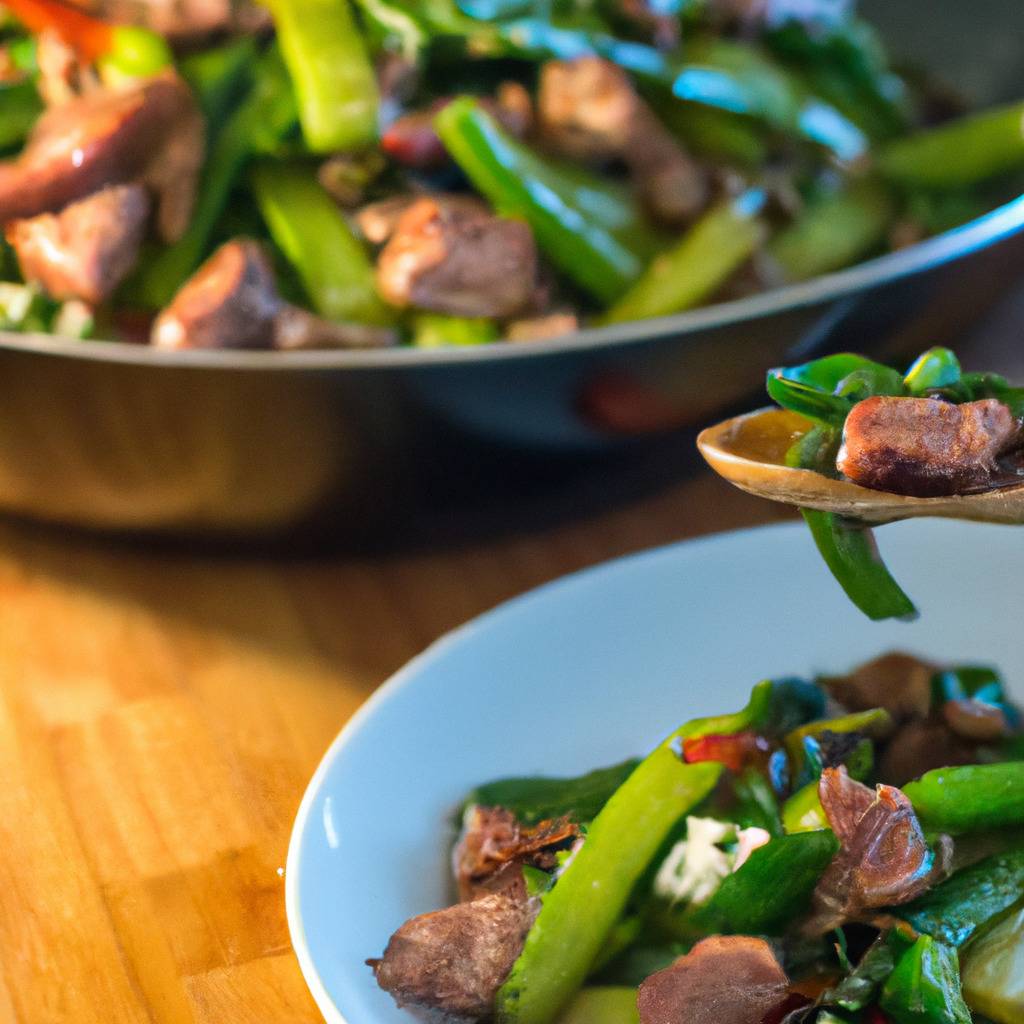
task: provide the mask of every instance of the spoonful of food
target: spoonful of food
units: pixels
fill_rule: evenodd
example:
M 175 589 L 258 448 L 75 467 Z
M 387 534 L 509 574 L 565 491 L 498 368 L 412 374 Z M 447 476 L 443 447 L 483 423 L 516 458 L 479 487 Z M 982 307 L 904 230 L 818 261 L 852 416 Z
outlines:
M 1024 525 L 1024 388 L 1012 388 L 999 374 L 962 372 L 956 356 L 948 349 L 934 348 L 921 355 L 905 375 L 885 365 L 848 353 L 825 357 L 803 365 L 770 370 L 766 390 L 781 408 L 762 409 L 707 428 L 698 436 L 698 447 L 709 464 L 728 481 L 753 494 L 800 507 L 827 564 L 853 601 L 872 618 L 909 617 L 916 611 L 880 559 L 869 527 L 916 516 L 935 516 Z

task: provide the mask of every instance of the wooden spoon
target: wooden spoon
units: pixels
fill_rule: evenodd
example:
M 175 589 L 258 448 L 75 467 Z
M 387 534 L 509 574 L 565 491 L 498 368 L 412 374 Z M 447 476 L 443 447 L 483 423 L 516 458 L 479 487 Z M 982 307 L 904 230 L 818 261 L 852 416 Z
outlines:
M 702 431 L 697 440 L 698 449 L 712 468 L 732 484 L 757 496 L 796 506 L 834 512 L 856 520 L 880 524 L 918 516 L 946 517 L 1009 524 L 1024 524 L 1024 483 L 1002 486 L 974 494 L 924 498 L 900 495 L 866 488 L 849 481 L 830 478 L 811 470 L 787 467 L 783 462 L 788 448 L 813 425 L 808 420 L 788 410 L 763 409 L 719 423 Z

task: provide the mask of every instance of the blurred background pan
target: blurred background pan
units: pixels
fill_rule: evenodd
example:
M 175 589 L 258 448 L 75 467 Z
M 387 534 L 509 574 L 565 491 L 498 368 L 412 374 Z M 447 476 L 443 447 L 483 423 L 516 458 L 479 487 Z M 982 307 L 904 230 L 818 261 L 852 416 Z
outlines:
M 274 541 L 359 546 L 417 542 L 518 524 L 529 506 L 579 510 L 660 484 L 691 467 L 687 430 L 758 392 L 766 367 L 816 352 L 846 348 L 895 355 L 957 340 L 1016 282 L 1024 265 L 1024 196 L 963 227 L 839 273 L 772 292 L 671 317 L 585 331 L 563 340 L 454 349 L 371 352 L 163 352 L 140 346 L 0 333 L 0 510 L 23 517 L 107 531 L 214 541 Z M 927 67 L 979 105 L 1024 96 L 1024 10 L 1016 0 L 978 0 L 974 3 L 875 0 L 861 5 L 897 55 Z

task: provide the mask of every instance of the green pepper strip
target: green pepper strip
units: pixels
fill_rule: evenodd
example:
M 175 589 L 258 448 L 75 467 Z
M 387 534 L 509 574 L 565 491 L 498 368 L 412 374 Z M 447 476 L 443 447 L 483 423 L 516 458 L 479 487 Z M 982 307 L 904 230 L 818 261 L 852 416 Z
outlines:
M 991 856 L 960 871 L 910 904 L 893 910 L 894 915 L 909 923 L 918 932 L 925 933 L 950 946 L 958 948 L 967 943 L 983 925 L 1019 902 L 1024 896 L 1024 849 L 1017 849 Z
M 215 140 L 203 171 L 192 220 L 181 239 L 162 250 L 144 266 L 126 291 L 134 301 L 155 308 L 165 306 L 204 257 L 212 232 L 228 201 L 231 191 L 244 167 L 255 154 L 272 151 L 295 127 L 297 116 L 292 88 L 278 50 L 271 48 L 258 63 L 253 90 L 231 116 Z
M 379 94 L 375 75 L 360 32 L 355 23 L 348 0 L 267 0 L 273 15 L 282 52 L 295 86 L 303 135 L 308 147 L 315 153 L 360 149 L 376 139 Z
M 44 108 L 35 87 L 30 81 L 23 81 L 12 85 L 0 87 L 0 151 L 12 148 L 21 144 L 27 136 Z
M 627 192 L 579 170 L 547 161 L 505 133 L 474 100 L 465 96 L 447 105 L 437 116 L 435 126 L 449 153 L 477 188 L 502 215 L 522 218 L 531 226 L 539 246 L 570 278 L 605 302 L 614 300 L 640 275 L 651 242 L 642 239 L 644 225 L 641 213 Z
M 207 122 L 209 139 L 216 138 L 210 128 L 219 128 L 242 89 L 251 83 L 251 76 L 258 53 L 255 40 L 250 37 L 244 37 L 221 46 L 201 51 L 183 58 L 179 65 L 179 72 L 195 93 Z
M 1024 166 L 1024 102 L 1016 102 L 1010 105 L 969 115 L 950 123 L 891 142 L 882 149 L 877 158 L 877 167 L 883 175 L 903 185 L 931 188 L 955 188 L 977 184 L 989 178 Z
M 632 988 L 608 986 L 583 989 L 566 1009 L 559 1019 L 558 1024 L 639 1024 L 636 990 Z
M 612 307 L 603 318 L 606 324 L 673 314 L 697 305 L 723 283 L 757 248 L 765 234 L 764 225 L 757 215 L 763 207 L 764 196 L 759 190 L 751 190 L 736 199 L 718 206 L 706 213 L 684 236 L 676 247 L 656 257 L 641 277 Z
M 793 223 L 774 237 L 768 248 L 770 254 L 782 268 L 789 281 L 803 280 L 851 265 L 873 249 L 883 240 L 894 211 L 889 192 L 877 182 L 866 180 L 852 184 L 811 202 Z
M 421 313 L 414 318 L 412 326 L 412 345 L 421 348 L 440 348 L 452 346 L 475 346 L 496 341 L 499 335 L 498 327 L 494 320 L 487 318 L 471 318 L 429 313 Z
M 937 769 L 902 788 L 912 802 L 922 823 L 926 828 L 955 834 L 1024 825 L 1024 761 Z
M 773 682 L 764 681 L 755 686 L 746 708 L 736 713 L 694 720 L 680 727 L 643 760 L 610 799 L 589 828 L 585 842 L 545 900 L 511 974 L 497 994 L 498 1024 L 548 1024 L 582 984 L 622 912 L 635 886 L 678 821 L 711 792 L 720 777 L 722 766 L 714 762 L 682 764 L 678 750 L 683 739 L 710 734 L 729 734 L 760 726 L 773 714 Z
M 962 997 L 959 965 L 956 951 L 928 936 L 921 936 L 898 960 L 892 973 L 883 986 L 879 1005 L 896 1024 L 972 1024 L 972 1016 Z
M 371 323 L 390 323 L 394 317 L 376 293 L 374 268 L 363 245 L 351 230 L 337 206 L 308 168 L 266 163 L 255 167 L 250 178 L 254 196 L 275 243 L 296 270 L 314 308 L 325 317 L 341 321 L 352 320 Z
M 797 834 L 827 829 L 829 824 L 820 800 L 819 791 L 819 783 L 816 779 L 795 792 L 785 801 L 782 811 L 783 828 L 787 834 Z

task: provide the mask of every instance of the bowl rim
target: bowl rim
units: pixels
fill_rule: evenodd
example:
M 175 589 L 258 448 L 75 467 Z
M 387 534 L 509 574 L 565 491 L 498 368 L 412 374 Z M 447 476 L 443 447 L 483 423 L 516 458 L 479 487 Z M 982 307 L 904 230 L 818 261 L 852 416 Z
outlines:
M 84 340 L 37 333 L 0 332 L 0 349 L 101 362 L 174 368 L 189 367 L 226 370 L 324 371 L 334 369 L 357 370 L 382 370 L 485 363 L 605 351 L 694 333 L 831 301 L 835 301 L 964 257 L 1024 229 L 1024 192 L 971 221 L 906 248 L 883 255 L 842 270 L 739 299 L 698 308 L 674 315 L 596 327 L 530 343 L 501 340 L 486 345 L 429 349 L 406 347 L 375 350 L 326 350 L 289 352 L 250 350 L 160 350 L 144 344 L 93 339 Z

